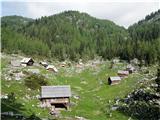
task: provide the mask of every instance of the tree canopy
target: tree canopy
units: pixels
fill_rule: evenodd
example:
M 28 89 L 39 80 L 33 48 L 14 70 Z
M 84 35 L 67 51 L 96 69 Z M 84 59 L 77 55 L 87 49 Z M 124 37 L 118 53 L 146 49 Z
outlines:
M 9 17 L 2 17 L 2 50 L 10 53 L 19 51 L 29 55 L 33 55 L 34 54 L 43 56 L 47 56 L 61 60 L 70 59 L 76 61 L 81 58 L 82 59 L 92 59 L 96 56 L 101 56 L 105 59 L 111 59 L 115 57 L 119 57 L 128 61 L 134 58 L 138 58 L 140 60 L 145 60 L 147 64 L 150 64 L 159 61 L 160 47 L 160 14 L 160 10 L 150 15 L 146 16 L 145 20 L 142 20 L 126 29 L 117 25 L 111 21 L 107 20 L 102 20 L 92 17 L 85 13 L 81 13 L 77 11 L 67 11 L 54 15 L 46 17 L 46 16 L 34 20 L 15 16 Z

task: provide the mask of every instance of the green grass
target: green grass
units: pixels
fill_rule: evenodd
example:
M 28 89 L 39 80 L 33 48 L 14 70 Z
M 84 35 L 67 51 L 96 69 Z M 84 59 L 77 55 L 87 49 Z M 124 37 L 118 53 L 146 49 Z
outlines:
M 72 74 L 72 76 L 66 76 L 68 75 L 67 71 L 63 68 L 61 68 L 59 73 L 55 74 L 47 71 L 42 68 L 39 68 L 42 74 L 47 74 L 52 78 L 48 80 L 49 85 L 67 85 L 65 84 L 71 85 L 71 89 L 73 93 L 81 97 L 78 101 L 72 97 L 70 101 L 75 103 L 75 105 L 71 107 L 69 111 L 63 111 L 61 112 L 64 117 L 72 117 L 79 116 L 92 120 L 128 120 L 129 116 L 125 116 L 124 114 L 120 113 L 117 111 L 110 111 L 110 107 L 107 107 L 108 104 L 112 104 L 115 98 L 122 98 L 125 96 L 138 86 L 137 81 L 143 76 L 141 76 L 137 74 L 133 74 L 129 75 L 129 77 L 122 80 L 120 84 L 112 86 L 107 85 L 107 77 L 109 76 L 116 75 L 117 70 L 122 68 L 126 65 L 125 64 L 121 64 L 117 65 L 117 67 L 113 69 L 109 69 L 109 61 L 104 64 L 99 66 L 100 70 L 101 71 L 97 71 L 97 69 L 92 69 L 90 68 L 86 69 L 80 73 L 75 73 L 73 69 Z M 28 98 L 23 99 L 23 98 L 26 94 L 30 96 L 35 96 L 41 93 L 37 90 L 31 91 L 24 85 L 24 81 L 21 82 L 13 80 L 14 81 L 7 81 L 3 79 L 2 80 L 2 93 L 8 93 L 13 92 L 15 93 L 17 98 L 17 102 L 23 104 L 23 110 L 19 112 L 21 112 L 26 116 L 28 116 L 34 113 L 35 113 L 35 115 L 41 118 L 46 118 L 51 117 L 48 112 L 50 111 L 47 109 L 43 109 L 36 106 L 41 102 L 37 99 L 26 99 Z M 10 85 L 10 87 L 6 86 Z
M 136 85 L 134 85 L 137 81 L 137 77 L 133 75 L 130 75 L 130 77 L 126 79 L 123 80 L 119 85 L 111 86 L 110 86 L 106 84 L 107 82 L 106 76 L 113 75 L 115 75 L 114 70 L 108 70 L 106 66 L 105 68 L 107 69 L 102 69 L 98 75 L 94 76 L 93 76 L 89 70 L 87 71 L 82 72 L 80 75 L 76 76 L 74 76 L 74 79 L 67 79 L 67 82 L 73 87 L 72 90 L 76 91 L 80 96 L 81 97 L 80 100 L 76 101 L 78 102 L 77 106 L 71 108 L 71 112 L 63 112 L 64 115 L 68 116 L 82 116 L 89 119 L 94 120 L 98 120 L 103 119 L 101 120 L 109 119 L 120 119 L 124 120 L 129 118 L 125 116 L 120 113 L 116 112 L 113 112 L 113 118 L 111 116 L 111 118 L 102 112 L 106 104 L 109 100 L 112 101 L 117 97 L 121 98 L 128 94 L 129 92 L 135 88 L 136 88 Z M 79 80 L 83 78 L 88 84 L 84 85 L 81 84 Z M 105 83 L 101 85 L 100 86 L 99 82 L 99 77 Z M 77 86 L 81 88 L 80 92 L 78 89 L 75 89 L 76 85 Z M 96 97 L 99 96 L 98 98 Z
M 9 63 L 9 60 L 7 59 L 1 58 L 1 64 L 0 62 L 1 69 L 5 68 Z

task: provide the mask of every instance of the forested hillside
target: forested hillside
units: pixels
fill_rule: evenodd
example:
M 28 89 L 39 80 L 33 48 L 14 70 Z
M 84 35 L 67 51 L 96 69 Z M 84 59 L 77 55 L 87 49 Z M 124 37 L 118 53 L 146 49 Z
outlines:
M 23 26 L 28 24 L 28 23 L 33 21 L 34 20 L 30 18 L 26 18 L 21 16 L 14 15 L 12 16 L 8 16 L 2 17 L 1 22 L 1 27 L 4 27 L 2 28 L 6 27 L 5 28 L 8 27 L 13 30 L 17 30 L 23 27 Z
M 132 44 L 136 47 L 133 47 L 135 52 L 135 56 L 139 58 L 141 60 L 147 60 L 145 61 L 149 64 L 152 63 L 156 61 L 160 61 L 159 54 L 160 56 L 160 10 L 159 10 L 156 12 L 146 16 L 144 20 L 142 20 L 137 23 L 136 23 L 128 28 L 128 30 L 132 39 Z
M 18 16 L 14 15 L 16 16 L 6 16 L 1 18 L 1 34 L 2 34 L 1 38 L 2 42 L 2 51 L 8 53 L 23 53 L 27 55 L 34 55 L 32 54 L 46 56 L 48 54 L 49 50 L 48 46 L 44 43 L 39 40 L 35 39 L 34 40 L 28 37 L 25 37 L 24 34 L 21 33 L 21 31 L 23 28 L 25 26 L 34 21 L 33 19 L 21 17 L 22 16 Z
M 146 18 L 132 25 L 127 29 L 117 25 L 113 22 L 108 20 L 101 20 L 93 17 L 85 13 L 81 13 L 77 11 L 67 11 L 47 17 L 45 16 L 35 20 L 18 16 L 7 16 L 1 18 L 1 39 L 2 43 L 1 66 L 2 78 L 1 82 L 2 86 L 1 96 L 0 94 L 2 106 L 1 115 L 3 120 L 15 120 L 19 119 L 28 120 L 86 120 L 156 120 L 160 119 L 160 67 L 160 10 L 146 16 Z M 62 93 L 68 89 L 71 89 L 67 92 Z M 46 91 L 42 89 L 45 85 Z M 63 88 L 58 90 L 53 88 Z M 66 89 L 62 86 L 68 86 Z M 66 95 L 68 92 L 71 95 Z
M 23 29 L 25 31 L 23 32 L 27 37 L 28 35 L 32 38 L 37 38 L 47 43 L 51 51 L 51 55 L 63 60 L 64 59 L 69 58 L 73 60 L 78 60 L 79 58 L 90 59 L 94 58 L 95 55 L 101 56 L 104 58 L 109 58 L 109 59 L 115 56 L 119 56 L 123 51 L 123 48 L 120 46 L 126 41 L 124 40 L 128 39 L 128 34 L 126 30 L 116 25 L 112 22 L 107 20 L 99 20 L 88 15 L 88 14 L 76 12 L 77 11 L 67 11 L 69 12 L 64 12 L 60 14 L 48 17 L 41 17 L 43 18 L 37 20 Z
M 147 18 L 129 27 L 128 31 L 124 28 L 123 28 L 108 20 L 102 20 L 92 17 L 85 13 L 81 13 L 77 11 L 65 11 L 65 12 L 47 17 L 43 17 L 35 20 L 30 20 L 24 25 L 24 21 L 16 20 L 14 16 L 9 19 L 15 19 L 15 23 L 8 21 L 6 17 L 2 17 L 2 50 L 6 52 L 22 52 L 26 54 L 33 55 L 39 55 L 57 58 L 60 60 L 70 59 L 76 61 L 81 58 L 86 60 L 88 59 L 92 59 L 96 56 L 101 56 L 105 59 L 111 59 L 115 57 L 119 57 L 123 59 L 128 60 L 135 58 L 135 57 L 141 60 L 145 60 L 147 64 L 153 63 L 159 61 L 160 47 L 159 49 L 160 43 L 160 22 L 159 18 L 160 14 L 160 10 L 145 17 Z M 20 25 L 21 27 L 17 27 Z

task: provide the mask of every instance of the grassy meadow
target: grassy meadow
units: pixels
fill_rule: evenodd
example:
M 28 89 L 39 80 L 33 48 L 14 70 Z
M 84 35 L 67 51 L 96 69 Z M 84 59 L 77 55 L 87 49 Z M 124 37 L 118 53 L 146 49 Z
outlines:
M 128 120 L 130 117 L 123 114 L 117 111 L 112 111 L 111 108 L 114 103 L 115 103 L 115 99 L 124 97 L 133 90 L 139 86 L 138 82 L 145 76 L 143 74 L 135 73 L 129 75 L 128 78 L 124 78 L 120 83 L 121 84 L 111 86 L 107 84 L 107 77 L 116 75 L 117 71 L 126 67 L 126 62 L 121 62 L 115 65 L 111 70 L 110 67 L 110 61 L 106 61 L 102 63 L 104 64 L 99 64 L 95 67 L 88 67 L 80 72 L 76 72 L 76 68 L 72 66 L 70 67 L 58 67 L 59 71 L 58 73 L 54 73 L 46 70 L 42 67 L 33 66 L 22 68 L 16 68 L 22 71 L 29 69 L 39 69 L 41 74 L 47 76 L 48 85 L 70 85 L 72 93 L 71 102 L 71 108 L 67 111 L 65 110 L 61 111 L 60 115 L 58 119 L 69 119 L 73 120 L 78 116 L 83 117 L 87 119 L 94 120 Z M 1 64 L 2 70 L 2 77 L 1 84 L 2 94 L 8 94 L 14 92 L 16 100 L 17 106 L 9 106 L 4 102 L 2 100 L 2 111 L 10 111 L 12 110 L 18 113 L 22 113 L 26 117 L 33 114 L 40 118 L 47 118 L 54 119 L 54 117 L 49 114 L 49 109 L 40 108 L 40 102 L 37 96 L 40 95 L 40 90 L 32 90 L 28 88 L 24 85 L 24 80 L 5 80 L 4 76 L 9 69 L 9 63 L 7 59 L 3 59 Z M 77 99 L 73 96 L 78 96 L 80 99 Z

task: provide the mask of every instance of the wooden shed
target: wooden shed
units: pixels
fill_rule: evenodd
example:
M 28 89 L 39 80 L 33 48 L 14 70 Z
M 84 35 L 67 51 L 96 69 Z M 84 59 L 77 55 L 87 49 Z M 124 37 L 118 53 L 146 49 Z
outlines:
M 60 65 L 60 67 L 64 67 L 67 66 L 66 62 L 62 62 Z
M 55 108 L 57 107 L 64 108 L 68 109 L 69 107 L 70 100 L 71 94 L 71 89 L 69 85 L 64 85 L 62 86 L 41 86 L 41 96 L 40 98 L 42 107 L 46 107 Z
M 130 74 L 134 72 L 135 72 L 135 68 L 131 65 L 127 65 L 126 69 Z
M 58 72 L 58 70 L 55 66 L 51 65 L 48 65 L 46 68 L 47 70 L 55 72 Z
M 49 66 L 48 65 L 48 63 L 46 62 L 41 61 L 39 64 L 45 67 Z
M 112 61 L 114 64 L 119 63 L 120 60 L 117 58 L 113 59 Z
M 118 76 L 123 77 L 125 77 L 129 75 L 129 71 L 124 70 L 126 71 L 122 70 L 118 70 L 118 74 L 117 72 Z
M 111 85 L 119 84 L 121 80 L 122 79 L 118 76 L 114 76 L 116 77 L 109 77 L 108 80 L 108 84 Z
M 32 66 L 34 62 L 35 61 L 31 58 L 24 58 L 20 61 L 22 66 Z

